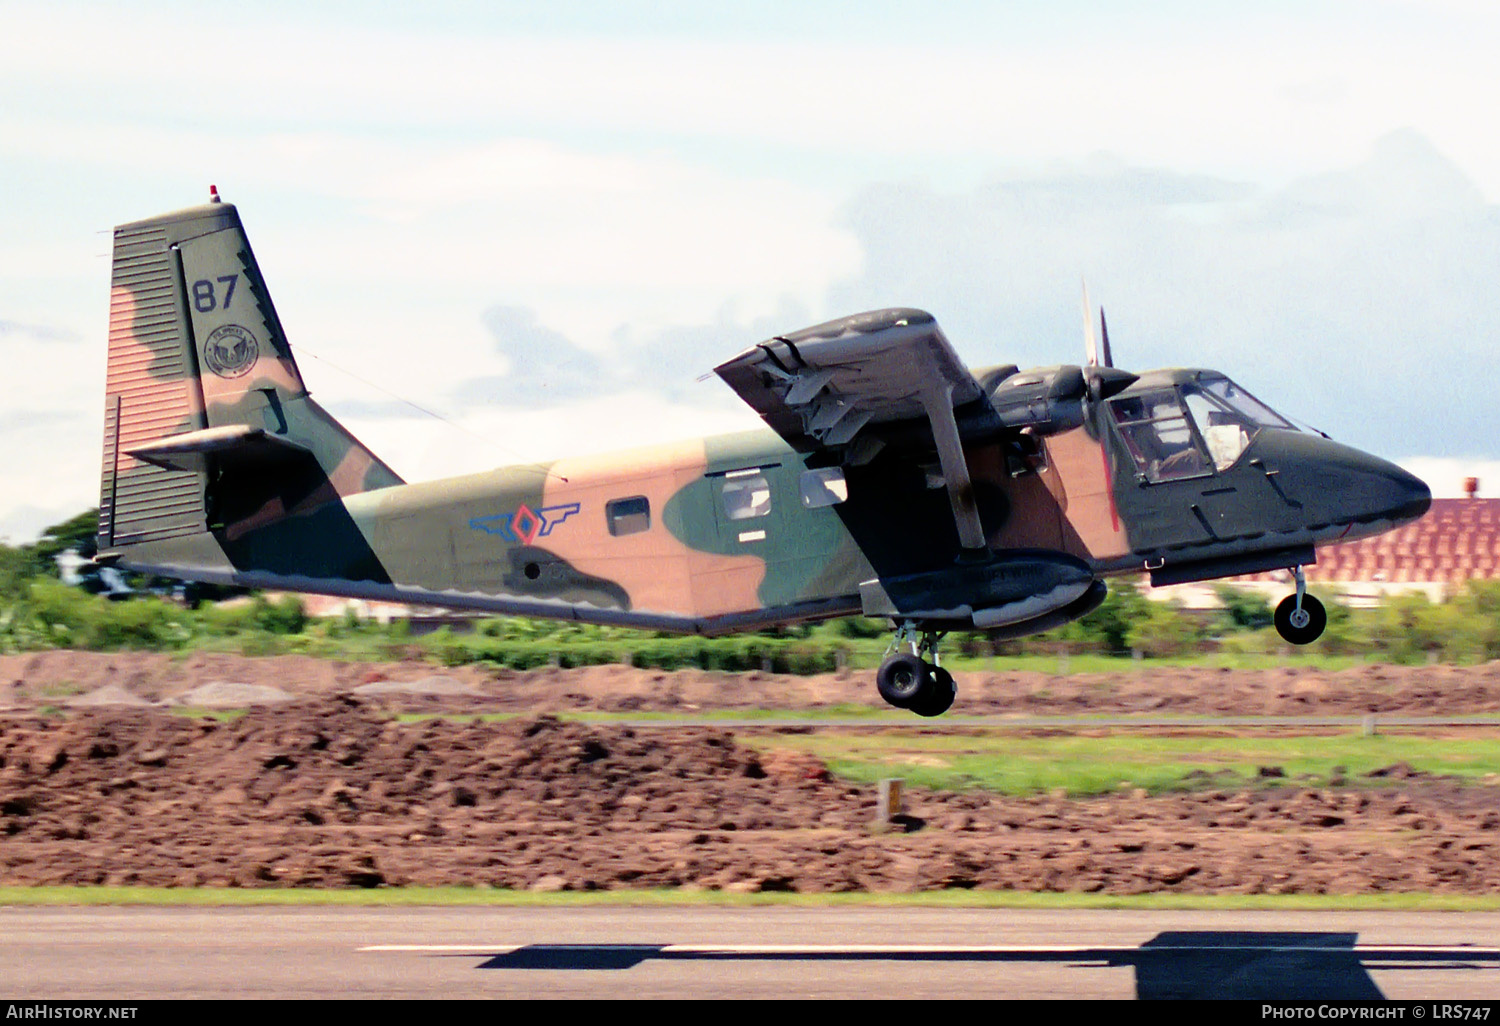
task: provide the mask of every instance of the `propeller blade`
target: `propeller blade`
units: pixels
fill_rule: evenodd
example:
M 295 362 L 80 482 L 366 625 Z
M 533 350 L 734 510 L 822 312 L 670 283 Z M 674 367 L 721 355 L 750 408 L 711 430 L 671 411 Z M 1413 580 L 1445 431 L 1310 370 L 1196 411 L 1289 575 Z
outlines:
M 1095 335 L 1092 322 L 1091 306 L 1087 289 L 1086 281 L 1082 281 L 1082 306 L 1087 366 L 1099 366 L 1098 344 Z
M 1114 367 L 1111 351 L 1104 308 L 1101 305 L 1100 312 L 1100 316 L 1102 363 L 1103 367 Z

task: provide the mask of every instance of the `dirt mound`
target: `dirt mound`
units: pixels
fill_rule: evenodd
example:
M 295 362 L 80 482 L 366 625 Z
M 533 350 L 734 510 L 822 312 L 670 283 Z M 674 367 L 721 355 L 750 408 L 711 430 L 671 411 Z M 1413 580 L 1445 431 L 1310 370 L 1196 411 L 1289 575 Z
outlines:
M 393 680 L 376 681 L 353 688 L 351 693 L 367 697 L 391 695 L 400 696 L 416 695 L 425 696 L 474 696 L 480 693 L 476 686 L 443 676 L 432 676 L 409 681 Z
M 909 791 L 905 833 L 872 833 L 875 788 L 838 782 L 806 755 L 759 754 L 719 729 L 648 730 L 566 723 L 544 716 L 505 722 L 394 722 L 361 699 L 347 698 L 256 709 L 231 723 L 189 720 L 158 709 L 84 709 L 66 718 L 11 717 L 0 727 L 0 884 L 103 883 L 357 886 L 459 884 L 548 889 L 676 886 L 807 891 L 979 888 L 1106 891 L 1340 892 L 1418 890 L 1492 894 L 1500 885 L 1500 821 L 1493 788 L 1461 788 L 1445 781 L 1404 779 L 1387 790 L 1265 790 L 1071 800 Z
M 282 703 L 295 700 L 295 695 L 273 686 L 224 681 L 211 681 L 177 695 L 171 700 L 171 704 L 189 707 L 231 709 Z
M 65 705 L 76 707 L 103 706 L 119 706 L 140 707 L 149 706 L 151 703 L 137 695 L 121 684 L 116 683 L 106 685 L 85 694 L 73 696 L 64 700 Z
M 872 670 L 801 677 L 756 672 L 737 674 L 698 670 L 667 672 L 614 665 L 518 672 L 471 666 L 449 668 L 439 677 L 428 662 L 347 663 L 300 656 L 250 657 L 220 653 L 195 653 L 181 660 L 160 654 L 55 652 L 0 656 L 0 705 L 32 708 L 54 703 L 59 692 L 87 692 L 115 684 L 148 701 L 177 701 L 205 682 L 230 681 L 275 688 L 309 699 L 356 691 L 394 708 L 454 711 L 560 712 L 568 710 L 693 712 L 714 709 L 817 709 L 843 704 L 885 709 L 874 690 Z M 1030 715 L 1165 713 L 1207 715 L 1358 715 L 1362 714 L 1459 715 L 1500 712 L 1500 661 L 1476 666 L 1362 666 L 1335 672 L 1289 667 L 1254 671 L 1147 665 L 1104 674 L 1055 675 L 1036 672 L 959 672 L 955 715 L 1011 714 Z

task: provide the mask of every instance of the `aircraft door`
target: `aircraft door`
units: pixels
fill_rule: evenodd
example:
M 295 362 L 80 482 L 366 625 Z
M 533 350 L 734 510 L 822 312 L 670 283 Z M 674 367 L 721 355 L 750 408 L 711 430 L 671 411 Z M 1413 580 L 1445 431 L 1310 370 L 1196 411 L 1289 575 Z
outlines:
M 760 558 L 765 572 L 758 592 L 763 605 L 772 606 L 825 597 L 831 579 L 850 576 L 838 572 L 844 557 L 855 550 L 834 507 L 848 498 L 848 485 L 840 468 L 807 470 L 801 462 L 788 462 L 713 475 L 709 478 L 722 551 Z M 856 586 L 844 581 L 844 591 Z
M 1128 522 L 1132 548 L 1142 550 L 1207 541 L 1216 536 L 1204 508 L 1205 491 L 1213 491 L 1216 481 L 1210 457 L 1175 388 L 1163 386 L 1112 400 L 1108 406 L 1124 459 L 1118 462 L 1134 476 L 1134 486 L 1125 484 L 1117 489 L 1121 511 Z
M 1203 439 L 1215 471 L 1215 478 L 1200 482 L 1200 493 L 1196 504 L 1207 527 L 1216 539 L 1224 540 L 1261 534 L 1270 531 L 1290 531 L 1298 526 L 1297 509 L 1280 490 L 1276 480 L 1276 468 L 1268 468 L 1249 450 L 1257 433 L 1257 427 L 1198 386 L 1184 386 L 1182 394 L 1195 426 Z

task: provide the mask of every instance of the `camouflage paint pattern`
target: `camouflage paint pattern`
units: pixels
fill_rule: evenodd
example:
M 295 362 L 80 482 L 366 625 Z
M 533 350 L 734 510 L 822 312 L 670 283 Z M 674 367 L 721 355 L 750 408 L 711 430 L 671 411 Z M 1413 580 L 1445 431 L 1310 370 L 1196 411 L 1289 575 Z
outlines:
M 186 578 L 708 633 L 861 611 L 871 583 L 907 581 L 909 590 L 958 608 L 974 598 L 954 591 L 993 574 L 964 551 L 937 460 L 919 430 L 845 459 L 765 430 L 406 485 L 309 397 L 234 207 L 214 204 L 118 228 L 111 306 L 100 546 L 103 559 Z M 1263 550 L 1276 560 L 1297 546 L 1401 523 L 1425 510 L 1426 487 L 1388 464 L 1307 433 L 1262 429 L 1235 465 L 1187 480 L 1148 483 L 1138 473 L 1104 402 L 1077 397 L 1070 410 L 1053 390 L 1045 422 L 968 431 L 961 448 L 990 561 L 1023 552 L 1031 562 L 1098 576 L 1172 562 L 1206 571 Z M 803 476 L 838 466 L 848 487 L 846 500 L 810 508 L 802 499 Z M 1074 589 L 1031 621 L 1037 630 L 1093 608 L 1103 591 Z M 1175 388 L 1198 371 L 1148 374 L 1119 394 Z M 920 311 L 894 311 L 902 316 L 863 315 L 865 325 L 891 322 L 910 334 L 931 320 Z M 194 456 L 174 463 L 131 456 L 166 438 Z M 779 340 L 794 353 L 797 340 L 843 336 L 835 323 Z M 937 351 L 949 379 L 962 370 L 945 341 Z M 965 408 L 982 414 L 989 401 L 980 393 Z M 774 404 L 774 393 L 757 384 L 760 402 Z M 912 358 L 888 339 L 884 351 Z

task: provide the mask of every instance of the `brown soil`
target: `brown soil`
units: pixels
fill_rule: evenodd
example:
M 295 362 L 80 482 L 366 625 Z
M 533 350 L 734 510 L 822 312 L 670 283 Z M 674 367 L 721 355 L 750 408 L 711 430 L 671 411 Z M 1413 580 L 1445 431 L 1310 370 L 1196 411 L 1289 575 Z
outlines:
M 635 729 L 527 717 L 503 723 L 396 722 L 359 698 L 335 698 L 259 709 L 229 723 L 188 719 L 160 709 L 87 709 L 62 718 L 14 714 L 0 728 L 0 884 L 114 884 L 278 886 L 481 885 L 542 889 L 686 887 L 814 891 L 965 888 L 1139 892 L 1351 892 L 1415 890 L 1480 894 L 1500 889 L 1500 819 L 1493 789 L 1402 777 L 1399 766 L 1382 789 L 1237 791 L 1074 800 L 913 791 L 898 832 L 872 833 L 875 788 L 838 782 L 807 755 L 758 754 L 724 731 L 703 728 Z
M 867 673 L 800 678 L 763 674 L 663 673 L 612 667 L 497 675 L 472 667 L 444 671 L 422 663 L 381 665 L 201 654 L 177 661 L 162 655 L 52 652 L 0 659 L 0 774 L 0 884 L 83 883 L 268 886 L 485 885 L 541 889 L 679 887 L 810 891 L 968 888 L 1110 892 L 1306 892 L 1427 891 L 1494 894 L 1500 887 L 1500 789 L 1413 776 L 1399 767 L 1360 788 L 1211 790 L 1158 798 L 1140 793 L 1079 800 L 910 791 L 898 830 L 874 832 L 875 788 L 834 781 L 813 757 L 782 751 L 760 754 L 721 729 L 584 726 L 534 714 L 561 709 L 654 710 L 767 707 L 812 708 L 845 702 L 877 702 Z M 1333 673 L 1159 669 L 1138 673 L 1067 677 L 1027 674 L 960 674 L 960 713 L 1474 713 L 1500 710 L 1500 663 L 1468 668 L 1371 668 Z M 167 704 L 270 691 L 293 695 L 226 723 L 176 716 Z M 527 715 L 507 723 L 395 722 L 388 713 L 400 708 L 513 710 Z M 73 704 L 64 717 L 38 710 Z
M 428 663 L 354 663 L 295 656 L 259 658 L 200 652 L 179 660 L 164 654 L 55 652 L 0 656 L 0 706 L 27 708 L 66 702 L 112 684 L 149 701 L 181 701 L 191 690 L 211 681 L 276 687 L 306 697 L 352 693 L 362 685 L 409 683 L 429 693 L 388 692 L 368 697 L 386 704 L 416 708 L 489 709 L 519 712 L 553 712 L 573 710 L 689 712 L 712 709 L 815 709 L 843 703 L 885 708 L 874 691 L 872 671 L 853 671 L 804 677 L 762 673 L 733 674 L 695 670 L 663 672 L 618 665 L 527 671 L 492 671 L 475 666 L 442 669 Z M 1151 713 L 1262 715 L 1325 715 L 1379 713 L 1458 715 L 1500 711 L 1500 665 L 1499 661 L 1476 666 L 1365 666 L 1334 672 L 1290 668 L 1244 671 L 1188 667 L 1152 667 L 1116 673 L 1061 676 L 1034 672 L 958 673 L 959 696 L 952 714 L 1106 714 Z

